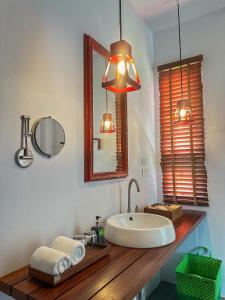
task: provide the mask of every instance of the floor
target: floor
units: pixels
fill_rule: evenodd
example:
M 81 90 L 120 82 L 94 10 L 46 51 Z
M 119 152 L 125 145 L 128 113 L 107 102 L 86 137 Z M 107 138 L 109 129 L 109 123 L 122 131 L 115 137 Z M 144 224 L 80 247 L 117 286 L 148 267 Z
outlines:
M 148 299 L 149 300 L 176 300 L 176 286 L 173 284 L 172 284 L 165 282 L 161 282 L 159 286 L 158 287 Z

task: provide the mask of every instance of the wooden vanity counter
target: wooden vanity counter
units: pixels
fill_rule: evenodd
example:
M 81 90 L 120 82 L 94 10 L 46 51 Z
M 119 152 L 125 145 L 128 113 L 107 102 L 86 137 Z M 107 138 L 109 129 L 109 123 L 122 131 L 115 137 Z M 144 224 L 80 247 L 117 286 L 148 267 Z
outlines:
M 0 290 L 16 299 L 21 300 L 84 300 L 88 299 L 101 300 L 130 300 L 144 287 L 147 282 L 157 274 L 172 254 L 178 247 L 206 216 L 206 213 L 201 211 L 184 210 L 184 216 L 175 224 L 176 236 L 176 241 L 170 245 L 158 248 L 150 249 L 140 249 L 128 248 L 112 245 L 109 255 L 103 258 L 77 274 L 55 287 L 51 287 L 35 280 L 28 276 L 28 266 L 0 278 Z

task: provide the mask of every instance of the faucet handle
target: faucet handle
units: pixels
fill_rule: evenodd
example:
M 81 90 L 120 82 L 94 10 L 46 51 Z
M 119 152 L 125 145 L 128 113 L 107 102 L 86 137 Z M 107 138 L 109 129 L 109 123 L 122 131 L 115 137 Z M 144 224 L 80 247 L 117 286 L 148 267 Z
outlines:
M 138 213 L 139 207 L 138 209 L 138 205 L 136 205 L 135 208 L 135 213 Z

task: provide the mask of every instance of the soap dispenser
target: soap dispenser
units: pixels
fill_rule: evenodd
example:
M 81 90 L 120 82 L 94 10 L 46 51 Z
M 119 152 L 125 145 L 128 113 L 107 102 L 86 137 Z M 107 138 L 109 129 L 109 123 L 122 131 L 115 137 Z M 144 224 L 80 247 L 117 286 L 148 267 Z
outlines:
M 97 243 L 104 244 L 104 227 L 99 225 L 99 219 L 101 218 L 100 216 L 96 216 L 96 225 L 91 228 L 91 230 L 95 231 L 97 239 Z

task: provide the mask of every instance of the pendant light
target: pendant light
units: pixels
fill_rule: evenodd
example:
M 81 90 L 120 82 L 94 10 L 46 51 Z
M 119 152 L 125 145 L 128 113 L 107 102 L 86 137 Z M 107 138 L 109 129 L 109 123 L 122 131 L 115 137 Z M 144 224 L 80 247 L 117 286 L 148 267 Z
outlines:
M 103 113 L 103 116 L 100 129 L 100 133 L 111 133 L 115 132 L 115 129 L 114 124 L 112 118 L 112 114 L 110 113 Z
M 121 4 L 121 0 L 119 0 L 119 13 L 120 35 L 120 40 L 110 45 L 110 56 L 102 82 L 102 87 L 115 93 L 125 93 L 137 90 L 141 88 L 140 82 L 132 54 L 132 50 L 130 44 L 126 42 L 126 41 L 122 39 L 122 21 Z
M 106 112 L 104 113 L 103 114 L 101 123 L 100 128 L 100 133 L 111 133 L 115 132 L 115 128 L 112 117 L 112 114 L 108 112 L 108 92 L 106 89 Z
M 178 23 L 179 39 L 179 44 L 180 64 L 180 76 L 181 96 L 181 100 L 180 98 L 177 102 L 176 109 L 173 119 L 173 123 L 176 124 L 190 124 L 193 122 L 193 118 L 191 108 L 191 103 L 190 99 L 186 98 L 183 97 L 183 79 L 182 62 L 182 58 L 181 39 L 180 18 L 180 7 L 179 0 L 177 0 Z

